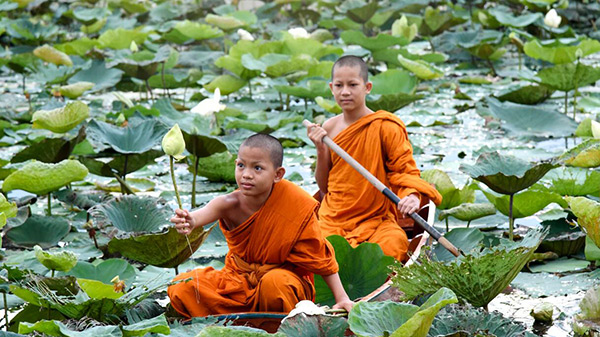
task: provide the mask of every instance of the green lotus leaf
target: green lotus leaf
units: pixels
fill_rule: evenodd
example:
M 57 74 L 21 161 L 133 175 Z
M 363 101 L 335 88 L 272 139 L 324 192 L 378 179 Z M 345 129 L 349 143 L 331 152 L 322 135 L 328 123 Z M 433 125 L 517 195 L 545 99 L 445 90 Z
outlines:
M 42 248 L 46 248 L 54 246 L 68 234 L 71 228 L 68 221 L 63 217 L 56 217 L 32 215 L 21 225 L 8 230 L 5 237 L 14 243 L 23 246 L 32 247 L 39 244 Z
M 65 107 L 51 110 L 39 110 L 34 113 L 32 117 L 33 128 L 43 128 L 58 133 L 64 133 L 72 129 L 87 118 L 89 115 L 89 108 L 85 103 L 78 101 L 68 102 Z
M 97 160 L 90 158 L 81 158 L 81 162 L 89 169 L 90 173 L 101 176 L 114 178 L 115 173 L 122 177 L 127 174 L 134 172 L 142 168 L 151 163 L 154 163 L 155 159 L 164 155 L 164 153 L 160 150 L 151 150 L 141 153 L 128 154 L 116 157 L 108 162 Z M 126 171 L 124 171 L 125 162 L 127 162 Z
M 469 305 L 462 305 L 454 304 L 445 307 L 437 314 L 429 331 L 429 336 L 450 336 L 456 334 L 458 330 L 464 332 L 466 336 L 491 336 L 514 337 L 535 337 L 532 333 L 527 332 L 527 327 L 523 324 L 509 318 L 505 318 L 502 314 L 496 311 L 488 311 L 481 308 L 474 308 Z
M 561 195 L 575 196 L 598 195 L 600 191 L 600 172 L 587 169 L 583 169 L 570 167 L 559 167 L 549 172 L 546 177 L 550 179 L 552 185 L 548 188 L 552 191 Z
M 91 90 L 95 85 L 95 83 L 89 82 L 79 82 L 68 85 L 59 87 L 59 91 L 61 95 L 73 99 L 80 97 L 85 91 Z
M 510 283 L 529 260 L 547 233 L 539 230 L 531 230 L 521 242 L 514 242 L 502 239 L 500 245 L 492 248 L 484 248 L 481 252 L 471 251 L 472 253 L 454 260 L 448 263 L 433 261 L 425 257 L 419 258 L 419 262 L 407 267 L 393 266 L 396 275 L 392 277 L 395 286 L 404 293 L 406 298 L 414 298 L 422 294 L 431 294 L 443 287 L 449 288 L 460 298 L 473 305 L 479 307 L 485 306 L 501 292 Z
M 131 122 L 125 127 L 118 127 L 101 121 L 91 120 L 88 126 L 88 140 L 102 144 L 106 144 L 113 148 L 117 152 L 126 154 L 141 153 L 147 152 L 160 142 L 167 130 L 158 120 L 149 119 L 136 122 Z
M 393 113 L 405 106 L 406 106 L 425 97 L 421 94 L 416 95 L 399 92 L 395 94 L 381 95 L 378 99 L 374 100 L 367 100 L 366 105 L 371 109 L 375 111 L 382 110 L 388 111 Z
M 592 39 L 586 39 L 582 40 L 576 45 L 564 45 L 558 40 L 550 44 L 543 44 L 538 40 L 534 39 L 524 44 L 524 52 L 529 56 L 536 59 L 540 59 L 546 61 L 556 64 L 566 64 L 574 62 L 577 58 L 577 51 L 581 49 L 581 57 L 596 53 L 600 51 L 600 42 Z
M 592 127 L 592 123 L 593 119 L 589 118 L 585 118 L 579 125 L 575 133 L 575 136 L 580 137 L 593 137 Z
M 442 288 L 434 294 L 420 307 L 410 304 L 387 301 L 381 302 L 359 302 L 350 313 L 348 319 L 351 330 L 359 336 L 367 336 L 422 337 L 426 337 L 434 318 L 440 309 L 449 304 L 458 302 L 456 295 L 450 290 L 446 288 Z
M 57 65 L 65 65 L 70 67 L 73 66 L 73 62 L 68 55 L 48 45 L 44 45 L 37 48 L 32 53 L 39 58 L 47 62 Z
M 496 209 L 494 205 L 487 203 L 465 203 L 446 210 L 441 211 L 439 215 L 439 220 L 443 220 L 450 216 L 463 221 L 471 221 L 483 217 L 496 214 Z
M 321 80 L 309 80 L 294 86 L 288 85 L 274 85 L 274 88 L 279 92 L 290 95 L 302 98 L 314 99 L 319 96 L 324 97 L 331 97 L 332 95 L 327 81 Z
M 521 192 L 514 195 L 513 213 L 513 218 L 522 218 L 533 215 L 544 208 L 549 204 L 554 202 L 562 206 L 566 206 L 560 195 L 549 191 L 544 188 L 534 186 L 534 187 L 526 191 Z M 509 215 L 509 196 L 498 196 L 484 191 L 483 192 L 489 201 L 503 214 L 507 216 Z
M 148 334 L 158 334 L 169 335 L 171 334 L 171 330 L 166 319 L 164 314 L 132 324 L 122 326 L 123 335 L 124 337 L 135 336 L 145 336 Z
M 479 229 L 471 228 L 455 228 L 442 235 L 456 247 L 468 255 L 476 253 L 480 251 L 483 245 L 484 235 Z M 453 261 L 457 258 L 441 245 L 436 245 L 434 249 L 434 254 L 435 260 L 447 262 L 449 261 Z
M 117 299 L 123 296 L 124 293 L 120 291 L 115 291 L 113 284 L 106 284 L 100 281 L 78 278 L 77 282 L 80 288 L 92 299 Z
M 165 205 L 163 200 L 146 197 L 141 197 L 133 195 L 126 195 L 118 199 L 114 199 L 109 202 L 95 206 L 89 211 L 102 223 L 111 224 L 121 231 L 129 233 L 144 233 L 159 231 L 161 227 L 168 224 L 168 219 L 173 212 Z
M 374 76 L 370 79 L 373 84 L 373 88 L 370 94 L 379 94 L 383 95 L 388 94 L 395 94 L 399 92 L 409 94 L 413 93 L 417 85 L 417 79 L 408 72 L 397 69 L 390 69 L 386 71 Z
M 348 323 L 345 318 L 337 316 L 327 315 L 307 315 L 299 314 L 294 316 L 286 318 L 282 321 L 280 326 L 277 331 L 284 334 L 289 337 L 318 336 L 343 336 L 348 327 Z
M 590 261 L 576 259 L 565 257 L 563 257 L 558 259 L 550 261 L 546 261 L 540 264 L 536 264 L 530 263 L 528 267 L 532 273 L 566 273 L 578 271 L 582 271 L 590 266 Z
M 533 105 L 541 103 L 550 98 L 554 91 L 547 86 L 543 85 L 530 85 L 526 86 L 521 86 L 515 89 L 511 88 L 502 91 L 498 93 L 497 98 L 502 102 L 507 101 L 520 104 Z
M 467 76 L 459 78 L 459 83 L 467 84 L 471 84 L 482 85 L 492 84 L 493 82 L 488 79 L 489 78 L 478 76 Z
M 225 129 L 236 129 L 241 128 L 250 130 L 255 132 L 266 133 L 270 133 L 292 123 L 301 123 L 302 117 L 295 112 L 291 111 L 285 112 L 271 112 L 257 111 L 244 114 L 234 117 L 229 117 L 225 118 L 223 123 L 221 123 Z
M 64 186 L 72 182 L 82 180 L 88 175 L 88 169 L 77 160 L 64 160 L 56 164 L 49 164 L 36 161 L 32 161 L 8 176 L 4 181 L 2 187 L 3 191 L 7 192 L 16 189 L 21 189 L 39 195 L 44 195 L 59 189 Z
M 53 270 L 67 272 L 73 268 L 77 263 L 77 256 L 73 252 L 67 251 L 62 251 L 53 253 L 49 252 L 45 252 L 38 244 L 34 246 L 35 255 L 38 261 L 44 265 L 47 269 Z
M 413 61 L 403 57 L 402 55 L 398 55 L 398 60 L 402 66 L 413 73 L 421 79 L 426 80 L 432 80 L 444 76 L 444 72 L 436 67 L 426 62 L 419 60 Z
M 497 6 L 499 7 L 490 8 L 488 11 L 489 14 L 493 15 L 496 20 L 502 25 L 507 26 L 518 28 L 522 28 L 528 26 L 541 19 L 543 19 L 543 15 L 540 13 L 526 13 L 519 16 L 514 16 L 509 8 L 504 6 Z
M 333 100 L 326 99 L 320 96 L 315 97 L 315 102 L 322 108 L 331 113 L 338 114 L 342 113 L 342 110 L 340 106 Z
M 349 31 L 343 31 L 340 36 L 347 45 L 352 45 L 350 44 L 358 45 L 366 49 L 373 51 L 389 48 L 396 45 L 400 45 L 403 46 L 409 43 L 408 39 L 402 36 L 394 36 L 387 34 L 381 33 L 374 37 L 366 37 L 362 32 L 354 30 Z
M 18 73 L 23 74 L 28 73 L 35 72 L 40 65 L 40 59 L 34 56 L 33 53 L 24 53 L 20 54 L 12 55 L 6 66 L 12 70 Z
M 127 178 L 126 182 L 129 187 L 132 191 L 136 193 L 142 191 L 146 192 L 155 190 L 156 183 L 150 179 L 144 178 Z M 111 192 L 121 192 L 122 187 L 120 182 L 116 179 L 110 181 L 106 183 L 96 182 L 94 184 L 98 190 L 102 191 Z
M 274 57 L 275 62 L 267 62 L 264 72 L 267 76 L 275 78 L 288 75 L 300 71 L 307 71 L 312 66 L 317 64 L 317 59 L 305 54 L 293 55 L 290 59 L 289 55 L 286 59 L 281 59 L 281 54 L 266 54 L 259 60 L 269 60 L 269 58 Z M 244 59 L 246 55 L 242 56 L 242 64 L 244 64 Z
M 242 55 L 238 58 L 229 55 L 225 55 L 217 59 L 214 64 L 218 67 L 223 68 L 229 71 L 237 76 L 241 79 L 245 80 L 249 80 L 260 75 L 262 71 L 258 70 L 250 70 L 243 65 L 241 59 Z M 258 67 L 263 67 L 265 64 L 257 64 L 249 63 L 253 66 Z M 240 41 L 245 41 L 244 39 Z
M 577 64 L 567 63 L 569 64 L 560 64 L 549 68 L 545 68 L 538 72 L 536 76 L 541 79 L 541 83 L 554 89 L 566 92 L 592 84 L 599 80 L 600 80 L 600 67 L 596 67 L 588 66 L 578 62 Z
M 440 34 L 444 31 L 448 29 L 465 21 L 466 20 L 462 18 L 454 17 L 451 11 L 443 12 L 439 8 L 435 9 L 432 7 L 428 6 L 425 10 L 423 21 L 419 28 L 419 32 L 421 36 L 435 36 Z
M 115 67 L 124 71 L 128 75 L 142 80 L 146 80 L 156 73 L 160 63 L 166 61 L 168 57 L 168 55 L 158 52 L 155 54 L 146 50 L 145 50 L 128 55 L 120 55 L 108 63 L 106 67 Z
M 394 258 L 389 256 L 384 255 L 379 245 L 371 243 L 363 243 L 355 248 L 351 247 L 347 240 L 340 236 L 335 235 L 327 238 L 334 248 L 337 261 L 340 267 L 339 275 L 343 285 L 351 299 L 355 299 L 367 295 L 381 285 L 387 279 L 389 272 L 389 266 L 394 262 Z M 331 291 L 321 276 L 315 275 L 315 287 L 317 295 L 315 302 L 324 305 L 331 305 L 335 304 L 335 300 Z
M 578 167 L 582 167 L 587 168 L 596 167 L 600 166 L 600 139 L 590 139 L 583 142 L 575 147 L 570 149 L 560 156 L 558 160 L 566 165 Z
M 83 261 L 79 261 L 67 274 L 74 276 L 80 279 L 96 280 L 104 283 L 108 285 L 112 285 L 111 280 L 118 275 L 120 280 L 126 281 L 127 284 L 131 284 L 137 273 L 134 267 L 133 267 L 126 261 L 122 259 L 113 258 L 102 261 L 100 260 L 95 260 L 94 263 L 90 263 Z
M 87 54 L 91 50 L 98 45 L 98 41 L 90 39 L 86 37 L 83 37 L 78 39 L 54 45 L 54 48 L 68 55 L 74 55 L 83 56 Z
M 166 268 L 172 268 L 177 266 L 188 259 L 193 253 L 201 245 L 208 235 L 212 228 L 207 230 L 202 229 L 198 229 L 186 236 L 178 233 L 174 227 L 169 227 L 167 232 L 136 235 L 131 235 L 124 237 L 115 237 L 109 241 L 108 248 L 110 252 L 118 252 L 122 255 L 130 259 L 155 266 Z
M 270 334 L 263 330 L 242 326 L 230 326 L 226 327 L 222 326 L 208 326 L 201 330 L 197 335 L 197 337 L 286 337 L 286 334 L 280 333 Z
M 162 36 L 169 41 L 176 43 L 183 43 L 190 39 L 197 40 L 202 40 L 220 37 L 224 34 L 220 29 L 208 25 L 190 21 L 188 20 L 184 20 L 176 23 L 172 31 Z M 179 35 L 183 35 L 183 38 L 180 38 Z
M 407 20 L 406 15 L 402 15 L 402 17 L 394 22 L 391 29 L 391 34 L 394 36 L 400 36 L 405 38 L 410 43 L 415 38 L 418 31 L 418 26 L 414 23 L 409 25 Z
M 16 217 L 18 209 L 16 203 L 14 202 L 9 202 L 4 195 L 5 194 L 0 194 L 0 213 L 3 213 L 6 218 Z
M 82 7 L 78 7 L 74 9 L 72 13 L 74 18 L 81 22 L 85 24 L 91 24 L 95 22 L 100 18 L 106 17 L 110 14 L 110 10 L 104 7 L 88 8 Z
M 475 165 L 460 164 L 460 170 L 475 179 L 484 183 L 494 191 L 503 194 L 513 194 L 527 188 L 532 185 L 545 175 L 548 171 L 557 165 L 552 162 L 529 163 L 513 156 L 506 155 L 502 155 L 497 152 L 482 153 L 478 158 Z
M 422 171 L 421 175 L 422 179 L 434 185 L 435 187 L 442 196 L 442 203 L 436 207 L 442 210 L 444 210 L 456 207 L 464 203 L 471 203 L 475 201 L 475 190 L 470 186 L 465 186 L 460 189 L 456 188 L 449 176 L 443 171 L 435 169 Z
M 353 21 L 357 23 L 363 24 L 370 20 L 376 12 L 378 8 L 378 4 L 376 0 L 371 2 L 360 0 L 351 0 L 349 1 L 344 1 L 337 9 L 340 13 L 344 13 Z
M 218 87 L 222 95 L 228 95 L 239 90 L 247 84 L 247 81 L 233 76 L 228 74 L 224 74 L 226 75 L 221 75 L 215 78 L 209 83 L 204 86 L 205 89 L 213 93 Z
M 415 54 L 410 53 L 406 48 L 402 48 L 400 49 L 386 49 L 376 50 L 372 52 L 372 56 L 375 61 L 384 62 L 388 64 L 388 67 L 394 66 L 397 67 L 402 67 L 402 65 L 398 59 L 399 54 L 400 55 L 407 59 L 415 61 L 420 60 L 430 63 L 443 63 L 448 59 L 448 55 L 441 53 Z
M 202 132 L 197 129 L 193 130 L 187 129 L 191 132 L 189 133 L 185 131 L 183 134 L 185 142 L 187 151 L 193 155 L 197 157 L 207 157 L 217 153 L 225 152 L 227 149 L 226 145 L 218 138 Z
M 143 32 L 139 29 L 130 30 L 122 28 L 115 29 L 110 29 L 102 33 L 98 38 L 99 48 L 103 49 L 105 48 L 109 48 L 117 50 L 122 49 L 128 49 L 133 41 L 138 45 L 142 45 L 150 33 L 151 32 Z
M 593 241 L 596 246 L 600 246 L 600 203 L 584 197 L 565 197 L 565 199 L 569 205 L 570 209 L 577 218 L 577 224 L 584 229 L 589 238 Z
M 581 312 L 575 316 L 571 327 L 576 334 L 581 336 L 588 335 L 592 335 L 596 332 L 600 331 L 600 327 L 595 323 L 600 316 L 600 307 L 598 306 L 600 295 L 600 287 L 596 286 L 595 287 L 588 289 L 584 297 L 579 304 Z
M 231 30 L 247 26 L 245 22 L 236 18 L 232 16 L 227 15 L 221 16 L 212 14 L 208 14 L 205 18 L 206 22 L 215 26 L 223 30 Z
M 549 229 L 549 233 L 538 249 L 538 251 L 545 252 L 551 251 L 559 255 L 557 256 L 569 256 L 578 254 L 586 244 L 586 235 L 580 228 L 569 223 L 566 217 L 554 220 L 544 220 L 541 225 Z
M 19 322 L 19 333 L 31 335 L 35 332 L 44 334 L 50 336 L 82 337 L 96 337 L 100 336 L 105 337 L 122 337 L 121 329 L 117 326 L 112 325 L 104 326 L 98 326 L 87 329 L 81 332 L 76 330 L 69 329 L 66 325 L 59 321 L 40 320 L 40 321 L 33 323 L 23 322 Z
M 309 38 L 293 38 L 288 36 L 284 38 L 281 45 L 276 43 L 280 41 L 271 42 L 271 44 L 264 44 L 261 51 L 261 55 L 271 52 L 274 53 L 273 49 L 282 48 L 277 52 L 294 56 L 303 54 L 308 55 L 318 60 L 327 55 L 334 55 L 339 56 L 343 54 L 342 48 L 324 44 L 316 40 Z
M 89 68 L 81 70 L 69 79 L 69 83 L 86 82 L 92 82 L 96 85 L 89 91 L 95 92 L 112 87 L 119 83 L 122 77 L 123 71 L 116 68 L 107 68 L 103 60 L 93 60 Z
M 227 151 L 213 154 L 207 157 L 199 158 L 198 175 L 205 177 L 210 181 L 222 181 L 231 183 L 235 183 L 235 161 L 236 157 Z

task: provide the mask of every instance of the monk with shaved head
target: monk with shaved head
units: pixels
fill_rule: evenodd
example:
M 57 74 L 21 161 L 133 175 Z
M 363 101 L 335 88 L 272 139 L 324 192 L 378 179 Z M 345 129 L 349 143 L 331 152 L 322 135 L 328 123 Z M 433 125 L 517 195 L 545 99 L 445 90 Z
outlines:
M 197 269 L 178 275 L 174 280 L 187 280 L 168 287 L 172 307 L 183 316 L 188 317 L 255 311 L 282 312 L 287 314 L 300 300 L 315 300 L 315 289 L 312 282 L 312 274 L 320 274 L 332 290 L 336 300 L 335 308 L 344 308 L 349 311 L 353 306 L 340 281 L 333 249 L 321 233 L 316 216 L 318 203 L 307 193 L 299 187 L 283 178 L 286 170 L 282 167 L 283 149 L 278 139 L 268 135 L 257 134 L 250 137 L 241 144 L 236 161 L 235 176 L 238 187 L 237 191 L 215 198 L 202 208 L 191 212 L 181 209 L 175 210 L 175 216 L 171 219 L 180 234 L 186 234 L 217 221 L 226 238 L 229 249 L 223 270 L 216 270 L 211 267 Z

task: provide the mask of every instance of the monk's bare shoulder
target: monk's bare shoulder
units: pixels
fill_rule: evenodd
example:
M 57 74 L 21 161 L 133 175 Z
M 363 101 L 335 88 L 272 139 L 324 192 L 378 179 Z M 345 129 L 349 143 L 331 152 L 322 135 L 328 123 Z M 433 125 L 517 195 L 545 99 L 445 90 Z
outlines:
M 334 138 L 345 128 L 344 122 L 342 114 L 338 114 L 340 115 L 335 116 L 324 122 L 323 127 L 327 132 L 329 137 L 333 139 Z

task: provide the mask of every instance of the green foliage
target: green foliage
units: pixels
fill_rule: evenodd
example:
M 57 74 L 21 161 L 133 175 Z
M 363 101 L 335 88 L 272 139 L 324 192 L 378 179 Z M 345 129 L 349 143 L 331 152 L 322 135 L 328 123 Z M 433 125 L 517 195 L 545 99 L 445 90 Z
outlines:
M 580 50 L 581 55 L 580 57 L 586 56 L 600 51 L 600 42 L 592 39 L 585 39 L 578 41 L 579 43 L 572 45 L 568 45 L 562 44 L 560 40 L 549 41 L 551 43 L 543 43 L 535 39 L 524 44 L 524 52 L 529 56 L 536 59 L 540 59 L 546 61 L 556 64 L 568 64 L 574 62 L 577 58 L 577 51 Z
M 577 223 L 586 233 L 591 240 L 598 246 L 600 246 L 600 203 L 584 197 L 564 197 L 573 213 L 577 218 Z
M 425 80 L 430 80 L 439 78 L 444 76 L 444 72 L 440 69 L 424 61 L 420 60 L 410 60 L 406 58 L 401 55 L 398 55 L 398 60 L 402 66 L 413 73 L 419 78 Z
M 56 217 L 33 215 L 22 224 L 20 226 L 11 228 L 4 236 L 17 245 L 32 247 L 35 245 L 39 245 L 44 248 L 50 247 L 54 246 L 68 234 L 71 228 L 68 221 L 63 217 Z
M 475 190 L 471 185 L 467 185 L 460 189 L 456 188 L 454 184 L 446 173 L 440 170 L 434 169 L 426 170 L 421 173 L 421 177 L 426 181 L 435 186 L 435 187 L 442 196 L 442 203 L 436 207 L 442 210 L 444 210 L 456 207 L 464 203 L 471 203 L 475 201 Z
M 67 103 L 65 107 L 51 110 L 40 110 L 35 112 L 32 117 L 33 128 L 43 128 L 58 133 L 64 133 L 72 129 L 87 118 L 89 115 L 89 108 L 84 102 L 77 101 Z M 88 85 L 87 88 L 91 88 Z
M 294 316 L 285 318 L 277 331 L 289 337 L 316 336 L 332 337 L 344 335 L 348 327 L 348 323 L 346 319 L 340 316 L 324 315 L 310 315 L 298 314 Z
M 59 189 L 64 186 L 72 182 L 82 180 L 88 175 L 88 169 L 78 161 L 74 160 L 64 160 L 56 164 L 50 164 L 34 161 L 28 163 L 18 170 L 10 174 L 4 181 L 2 187 L 3 191 L 7 192 L 16 189 L 21 189 L 39 195 L 44 195 Z
M 578 167 L 589 168 L 600 166 L 600 139 L 590 139 L 583 142 L 575 147 L 568 150 L 563 154 L 559 157 L 559 161 L 564 164 L 570 166 Z
M 125 154 L 140 154 L 148 151 L 158 144 L 167 131 L 165 127 L 157 120 L 149 119 L 147 120 L 131 121 L 128 126 L 122 128 L 103 122 L 91 120 L 88 126 L 88 138 L 92 144 L 98 146 L 101 150 L 103 145 L 112 147 L 115 151 Z
M 69 251 L 63 251 L 54 253 L 48 252 L 43 251 L 39 245 L 37 245 L 32 248 L 34 248 L 36 259 L 41 263 L 47 268 L 53 271 L 60 271 L 67 272 L 73 268 L 77 263 L 77 256 L 73 253 Z

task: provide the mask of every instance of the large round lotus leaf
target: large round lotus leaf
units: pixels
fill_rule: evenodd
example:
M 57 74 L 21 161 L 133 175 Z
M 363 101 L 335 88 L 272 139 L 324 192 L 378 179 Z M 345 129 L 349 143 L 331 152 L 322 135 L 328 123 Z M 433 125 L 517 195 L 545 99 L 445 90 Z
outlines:
M 400 93 L 393 94 L 381 95 L 378 99 L 374 100 L 369 100 L 365 103 L 369 108 L 375 111 L 382 110 L 388 111 L 393 113 L 394 112 L 409 104 L 421 99 L 425 96 L 421 95 L 416 95 L 399 92 Z
M 541 79 L 541 83 L 554 89 L 562 91 L 571 91 L 594 83 L 600 79 L 600 67 L 594 67 L 585 65 L 581 63 L 570 63 L 566 64 L 561 64 L 546 68 L 539 71 L 536 76 Z
M 138 45 L 142 45 L 146 39 L 150 32 L 143 32 L 138 29 L 134 30 L 129 30 L 121 28 L 107 30 L 98 37 L 99 48 L 109 48 L 117 50 L 126 49 L 130 47 L 132 40 Z
M 268 76 L 275 78 L 288 75 L 300 71 L 306 70 L 311 66 L 316 65 L 318 61 L 314 58 L 305 54 L 295 55 L 291 57 L 287 55 L 275 54 L 268 54 L 261 57 L 260 61 L 264 61 L 265 67 L 264 73 Z M 244 61 L 252 57 L 251 54 L 242 55 L 242 64 L 246 66 Z M 281 56 L 285 56 L 286 58 L 282 60 Z M 279 56 L 280 60 L 276 61 Z
M 183 43 L 191 39 L 198 40 L 202 40 L 220 37 L 224 34 L 220 29 L 207 25 L 187 20 L 176 22 L 173 30 L 163 35 L 163 37 L 169 41 L 177 43 Z
M 549 162 L 530 163 L 513 156 L 502 155 L 497 152 L 492 152 L 488 153 L 484 153 L 478 157 L 475 165 L 470 165 L 460 164 L 460 170 L 466 173 L 473 178 L 482 182 L 496 192 L 504 194 L 513 194 L 527 188 L 532 185 L 545 175 L 548 171 L 556 166 L 556 164 Z
M 210 230 L 197 229 L 187 236 L 178 233 L 174 227 L 169 227 L 168 232 L 136 235 L 128 235 L 124 237 L 115 237 L 109 242 L 108 247 L 110 252 L 117 252 L 130 259 L 144 263 L 160 267 L 169 268 L 177 266 L 189 258 L 193 253 L 203 242 L 210 232 Z
M 585 141 L 577 146 L 569 150 L 559 157 L 559 160 L 566 165 L 578 167 L 589 168 L 596 167 L 600 166 L 600 139 L 590 139 Z
M 228 74 L 224 74 L 226 75 L 221 75 L 212 80 L 212 81 L 204 86 L 207 91 L 214 92 L 218 87 L 222 95 L 228 95 L 240 89 L 247 84 L 247 81 L 233 76 Z
M 475 201 L 475 190 L 469 186 L 466 186 L 461 189 L 456 188 L 454 184 L 448 175 L 448 174 L 440 170 L 434 169 L 426 170 L 421 173 L 421 177 L 426 181 L 435 186 L 435 187 L 442 196 L 442 203 L 436 207 L 443 210 L 455 207 L 465 203 L 471 203 Z
M 4 195 L 0 193 L 0 213 L 3 213 L 7 218 L 14 217 L 17 215 L 18 208 L 15 202 L 9 202 Z
M 69 251 L 49 252 L 45 251 L 37 244 L 34 248 L 36 259 L 41 263 L 47 268 L 51 270 L 61 271 L 66 272 L 72 269 L 77 263 L 77 256 L 73 252 Z
M 10 228 L 4 236 L 14 243 L 23 246 L 27 246 L 31 247 L 37 244 L 43 248 L 47 248 L 55 245 L 68 234 L 71 228 L 68 221 L 64 217 L 52 216 L 47 216 L 31 215 L 21 226 Z
M 402 66 L 413 73 L 421 79 L 426 80 L 432 80 L 444 76 L 444 72 L 436 67 L 428 63 L 421 60 L 417 60 L 413 61 L 403 57 L 402 55 L 398 55 L 398 60 Z
M 44 195 L 59 189 L 64 186 L 72 182 L 82 180 L 88 175 L 88 169 L 77 160 L 64 160 L 56 164 L 49 164 L 36 161 L 32 161 L 8 176 L 4 181 L 1 189 L 6 192 L 16 189 L 20 189 L 32 193 L 39 195 Z
M 487 216 L 496 214 L 496 209 L 493 204 L 485 203 L 465 203 L 458 206 L 445 210 L 441 211 L 439 215 L 439 220 L 443 220 L 450 216 L 463 221 L 470 221 L 481 218 Z
M 88 126 L 88 137 L 95 141 L 108 145 L 118 152 L 126 154 L 133 153 L 143 153 L 151 149 L 161 141 L 163 136 L 168 130 L 157 119 L 150 119 L 139 122 L 131 123 L 125 127 L 119 127 L 103 122 L 91 120 Z
M 341 48 L 324 44 L 316 40 L 309 38 L 294 38 L 288 37 L 284 38 L 283 45 L 281 45 L 281 53 L 292 55 L 306 54 L 318 60 L 327 55 L 340 55 L 344 52 Z M 276 41 L 269 44 L 264 44 L 263 50 L 267 50 L 270 52 L 277 52 L 270 49 L 277 49 L 278 45 L 276 43 L 280 41 Z
M 600 171 L 570 167 L 559 167 L 549 172 L 545 177 L 551 179 L 551 183 L 550 190 L 561 195 L 575 196 L 598 195 L 600 191 Z
M 94 263 L 90 263 L 83 261 L 79 261 L 67 274 L 80 278 L 99 281 L 108 284 L 112 284 L 111 280 L 116 276 L 119 276 L 119 279 L 129 284 L 131 283 L 137 274 L 136 270 L 126 260 L 114 258 L 102 261 L 100 260 L 95 260 Z
M 90 211 L 94 216 L 98 217 L 101 222 L 112 225 L 121 231 L 129 233 L 145 233 L 157 231 L 163 226 L 169 223 L 168 220 L 172 214 L 172 210 L 165 204 L 164 200 L 147 197 L 142 197 L 134 195 L 126 195 L 122 197 L 93 207 Z
M 78 101 L 68 102 L 65 107 L 51 110 L 40 110 L 35 112 L 32 117 L 33 128 L 43 128 L 58 133 L 64 133 L 72 129 L 87 118 L 89 115 L 89 108 L 85 103 Z
M 534 188 L 515 194 L 513 202 L 513 218 L 522 218 L 530 216 L 545 208 L 545 207 L 551 203 L 556 203 L 566 208 L 564 201 L 559 194 L 551 192 L 546 189 L 536 185 Z M 504 215 L 509 216 L 510 197 L 506 195 L 502 196 L 498 196 L 484 191 L 483 192 L 489 201 Z
M 577 218 L 577 222 L 585 231 L 588 236 L 596 245 L 600 247 L 600 203 L 584 197 L 564 197 L 573 213 Z
M 341 33 L 341 37 L 347 45 L 352 45 L 350 44 L 358 45 L 366 49 L 371 50 L 375 50 L 386 49 L 395 45 L 406 45 L 409 41 L 404 37 L 400 36 L 398 37 L 387 34 L 381 33 L 374 37 L 366 37 L 362 32 L 358 31 L 344 31 Z
M 417 79 L 409 73 L 405 71 L 397 69 L 390 69 L 386 71 L 374 76 L 370 79 L 373 84 L 373 88 L 370 94 L 395 94 L 399 92 L 410 94 L 414 91 L 417 84 Z
M 47 62 L 52 63 L 56 65 L 61 65 L 72 66 L 73 62 L 68 55 L 62 52 L 57 50 L 51 46 L 47 45 L 42 45 L 44 46 L 37 47 L 33 52 L 34 55 Z
M 524 44 L 524 52 L 529 56 L 536 59 L 540 59 L 546 61 L 557 64 L 573 63 L 577 58 L 577 51 L 581 49 L 582 57 L 586 56 L 600 51 L 600 42 L 592 39 L 588 39 L 582 40 L 578 45 L 563 45 L 557 40 L 550 44 L 542 44 L 539 40 L 535 39 Z
M 207 157 L 217 153 L 223 152 L 227 150 L 226 145 L 218 138 L 201 132 L 197 129 L 192 129 L 186 126 L 183 126 L 188 130 L 193 132 L 188 133 L 186 130 L 183 130 L 183 134 L 187 151 L 193 155 L 199 157 Z
M 77 82 L 72 84 L 64 86 L 59 87 L 59 91 L 61 95 L 73 99 L 80 97 L 85 91 L 92 89 L 95 85 L 95 83 L 89 82 Z
M 91 90 L 95 92 L 115 86 L 121 79 L 123 72 L 122 70 L 114 68 L 107 68 L 105 62 L 101 60 L 93 60 L 89 68 L 81 70 L 69 79 L 69 83 L 86 82 L 92 82 L 96 84 Z
M 379 245 L 365 242 L 353 249 L 347 241 L 347 240 L 340 236 L 328 236 L 328 239 L 334 248 L 337 262 L 340 268 L 339 275 L 343 285 L 347 292 L 350 299 L 355 299 L 367 295 L 386 281 L 389 273 L 389 266 L 395 261 L 392 257 L 384 255 Z M 335 304 L 335 299 L 329 288 L 321 276 L 315 275 L 315 286 L 317 295 L 315 302 L 324 305 L 331 305 Z
M 531 106 L 518 104 L 510 102 L 501 102 L 493 98 L 487 98 L 488 105 L 493 116 L 503 121 L 502 127 L 518 136 L 564 137 L 571 136 L 575 131 L 577 127 L 577 123 L 566 115 L 555 110 L 546 110 Z
M 207 157 L 199 158 L 198 175 L 205 177 L 211 181 L 222 181 L 231 183 L 235 183 L 235 161 L 236 157 L 227 151 L 216 153 Z
M 123 296 L 125 294 L 120 291 L 115 291 L 113 284 L 106 284 L 100 281 L 94 280 L 78 278 L 77 282 L 80 287 L 90 298 L 95 299 L 105 299 L 103 298 L 112 299 L 117 299 Z
M 434 36 L 439 34 L 453 26 L 457 25 L 465 21 L 465 18 L 455 17 L 451 11 L 444 11 L 440 8 L 435 8 L 428 6 L 425 10 L 423 21 L 419 28 L 420 35 L 425 36 Z
M 513 27 L 522 28 L 530 25 L 544 17 L 541 13 L 526 13 L 518 16 L 514 16 L 510 8 L 503 6 L 491 8 L 488 11 L 497 21 L 503 25 Z
M 501 102 L 507 101 L 520 104 L 533 105 L 541 103 L 550 97 L 555 91 L 544 85 L 529 85 L 516 88 L 517 89 L 511 88 L 507 89 L 500 92 L 497 97 Z
M 278 332 L 285 334 L 285 336 L 290 337 L 317 336 L 343 336 L 348 327 L 348 324 L 345 318 L 339 316 L 327 315 L 298 314 L 294 316 L 285 318 L 281 323 Z
M 304 83 L 299 85 L 294 86 L 288 85 L 275 85 L 274 88 L 278 91 L 282 93 L 294 96 L 303 98 L 314 99 L 319 96 L 324 97 L 332 97 L 331 91 L 328 85 L 327 81 L 319 80 L 309 80 Z

